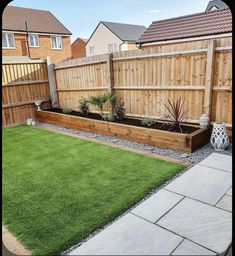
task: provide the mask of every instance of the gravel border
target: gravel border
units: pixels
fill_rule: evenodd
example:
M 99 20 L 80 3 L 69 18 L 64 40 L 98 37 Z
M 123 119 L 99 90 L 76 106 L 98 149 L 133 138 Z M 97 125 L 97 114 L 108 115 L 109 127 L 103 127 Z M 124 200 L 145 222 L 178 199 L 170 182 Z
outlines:
M 200 162 L 208 156 L 214 152 L 216 152 L 210 145 L 209 143 L 192 153 L 186 154 L 180 151 L 175 151 L 151 146 L 144 144 L 134 142 L 121 139 L 111 136 L 107 136 L 94 133 L 81 131 L 62 127 L 45 123 L 36 122 L 36 126 L 64 132 L 70 134 L 76 134 L 82 137 L 87 138 L 91 138 L 102 142 L 106 142 L 118 145 L 129 148 L 137 149 L 146 152 L 160 155 L 164 156 L 168 156 L 172 158 L 189 161 L 188 162 L 192 164 L 185 168 L 179 173 L 163 184 L 159 187 L 149 192 L 144 198 L 133 205 L 132 207 L 125 211 L 106 225 L 92 233 L 86 238 L 77 244 L 76 244 L 60 254 L 63 256 L 67 255 L 72 251 L 104 229 L 106 228 L 122 217 L 144 201 L 152 195 L 180 176 L 184 173 L 194 165 Z M 232 155 L 232 144 L 230 144 L 227 150 L 219 153 L 228 155 Z

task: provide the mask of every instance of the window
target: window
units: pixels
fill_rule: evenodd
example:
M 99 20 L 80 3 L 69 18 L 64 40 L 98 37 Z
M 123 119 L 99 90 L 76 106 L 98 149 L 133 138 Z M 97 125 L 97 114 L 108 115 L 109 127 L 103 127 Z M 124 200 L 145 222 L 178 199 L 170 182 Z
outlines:
M 108 44 L 108 49 L 110 53 L 112 52 L 116 52 L 117 50 L 117 44 L 116 43 L 114 44 Z
M 2 47 L 5 48 L 15 48 L 14 34 L 2 33 Z
M 62 37 L 60 36 L 51 36 L 51 41 L 52 49 L 62 49 Z
M 90 55 L 94 55 L 94 47 L 90 47 L 89 49 L 90 51 Z
M 29 37 L 29 46 L 32 47 L 39 47 L 39 40 L 38 35 L 32 34 L 30 34 Z

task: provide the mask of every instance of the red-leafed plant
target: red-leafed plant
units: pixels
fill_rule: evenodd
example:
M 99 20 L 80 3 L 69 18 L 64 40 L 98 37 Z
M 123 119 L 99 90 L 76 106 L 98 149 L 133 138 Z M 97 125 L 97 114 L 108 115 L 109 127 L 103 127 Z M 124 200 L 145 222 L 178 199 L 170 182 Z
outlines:
M 185 121 L 186 120 L 187 112 L 188 111 L 185 111 L 183 107 L 184 107 L 185 97 L 182 101 L 181 96 L 180 98 L 175 100 L 175 99 L 171 101 L 172 100 L 167 99 L 168 104 L 164 104 L 170 115 L 168 117 L 172 120 L 172 124 L 175 128 L 180 130 L 181 134 L 182 132 L 181 123 Z

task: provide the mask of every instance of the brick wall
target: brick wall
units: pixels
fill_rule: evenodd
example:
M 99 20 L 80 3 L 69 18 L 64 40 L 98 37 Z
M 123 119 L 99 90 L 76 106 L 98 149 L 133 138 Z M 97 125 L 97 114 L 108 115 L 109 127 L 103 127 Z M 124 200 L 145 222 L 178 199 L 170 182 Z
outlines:
M 71 49 L 72 47 L 72 57 L 73 59 L 78 58 L 86 57 L 86 47 L 85 49 L 86 42 L 82 41 L 84 40 L 78 39 L 72 44 Z
M 39 35 L 39 47 L 35 48 L 34 47 L 30 47 L 30 51 L 31 57 L 36 57 L 43 58 L 47 56 L 51 56 L 51 61 L 54 62 L 62 61 L 67 59 L 71 59 L 72 55 L 71 49 L 70 36 L 62 37 L 62 45 L 63 49 L 51 49 L 51 37 L 48 35 Z M 28 51 L 26 41 L 26 35 L 22 34 L 14 34 L 15 40 L 15 49 L 2 49 L 2 55 L 5 56 L 26 56 L 28 55 Z

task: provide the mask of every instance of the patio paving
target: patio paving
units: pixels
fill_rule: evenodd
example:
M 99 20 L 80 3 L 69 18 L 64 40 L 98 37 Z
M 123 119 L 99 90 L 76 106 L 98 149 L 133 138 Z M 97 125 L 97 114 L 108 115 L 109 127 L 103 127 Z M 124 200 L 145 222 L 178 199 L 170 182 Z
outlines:
M 231 243 L 232 237 L 232 164 L 232 156 L 214 153 L 200 163 L 196 165 L 177 178 L 136 207 L 78 247 L 70 251 L 69 255 L 217 255 L 225 252 Z

